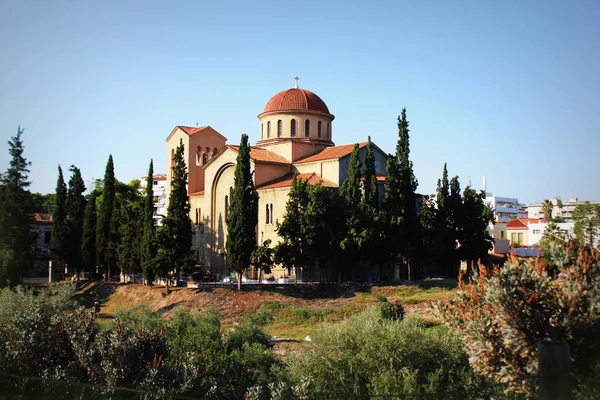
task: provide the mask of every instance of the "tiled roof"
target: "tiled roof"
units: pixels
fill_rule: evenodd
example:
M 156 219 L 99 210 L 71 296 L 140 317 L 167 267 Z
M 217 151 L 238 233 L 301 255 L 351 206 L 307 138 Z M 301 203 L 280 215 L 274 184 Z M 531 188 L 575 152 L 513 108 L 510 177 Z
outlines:
M 282 177 L 269 182 L 264 183 L 256 188 L 258 190 L 271 189 L 289 187 L 292 185 L 293 180 L 295 175 L 300 180 L 305 181 L 312 185 L 319 183 L 325 187 L 336 187 L 335 184 L 323 178 L 319 175 L 315 173 L 294 174 L 288 174 Z
M 290 164 L 290 162 L 284 158 L 270 151 L 263 148 L 257 147 L 250 147 L 250 158 L 255 161 L 269 163 L 286 164 Z M 239 146 L 229 145 L 228 146 L 237 152 L 239 150 Z
M 376 181 L 379 182 L 384 182 L 386 180 L 387 176 L 382 174 L 376 174 Z M 361 180 L 365 180 L 365 176 L 363 175 L 361 178 Z
M 299 88 L 292 88 L 278 93 L 271 98 L 265 106 L 264 113 L 276 111 L 313 111 L 330 114 L 327 106 L 321 98 L 311 91 Z
M 52 221 L 52 215 L 50 214 L 40 213 L 36 213 L 32 216 L 34 217 L 34 221 L 40 223 L 51 223 Z
M 192 135 L 204 129 L 210 127 L 208 126 L 193 127 L 183 126 L 176 126 L 179 128 L 189 135 Z
M 508 229 L 526 229 L 529 222 L 534 223 L 545 222 L 542 220 L 530 218 L 516 218 L 518 219 L 514 219 L 507 222 L 506 227 Z
M 354 148 L 355 144 L 346 144 L 348 145 L 343 145 L 327 147 L 315 154 L 299 159 L 294 163 L 304 163 L 320 161 L 332 159 L 338 159 L 344 156 L 351 154 Z M 358 144 L 360 148 L 361 148 L 367 145 L 367 142 L 362 142 Z

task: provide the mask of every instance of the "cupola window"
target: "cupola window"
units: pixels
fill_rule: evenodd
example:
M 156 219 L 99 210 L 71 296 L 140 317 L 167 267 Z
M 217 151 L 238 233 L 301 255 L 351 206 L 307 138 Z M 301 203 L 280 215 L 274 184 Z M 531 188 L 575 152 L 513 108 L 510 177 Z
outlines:
M 318 139 L 321 139 L 322 137 L 322 121 L 318 121 L 318 129 L 317 136 L 318 134 Z
M 310 136 L 310 120 L 306 119 L 305 122 L 305 138 L 309 138 Z
M 271 121 L 268 121 L 267 124 L 267 138 L 270 138 L 271 136 Z
M 329 121 L 327 124 L 327 139 L 330 140 L 331 140 L 331 129 Z
M 296 137 L 296 121 L 297 120 L 293 119 L 291 121 L 291 137 Z
M 278 120 L 277 125 L 277 132 L 278 138 L 281 138 L 282 136 L 282 120 Z

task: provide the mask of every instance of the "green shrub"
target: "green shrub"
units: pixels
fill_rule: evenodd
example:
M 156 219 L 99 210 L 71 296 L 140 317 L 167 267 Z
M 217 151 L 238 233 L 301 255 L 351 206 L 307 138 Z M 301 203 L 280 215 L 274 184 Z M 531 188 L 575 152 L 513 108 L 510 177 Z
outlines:
M 481 383 L 469 367 L 468 359 L 458 339 L 446 327 L 426 328 L 424 323 L 414 316 L 401 321 L 382 319 L 379 307 L 372 307 L 362 313 L 351 317 L 338 325 L 324 324 L 314 335 L 311 342 L 300 348 L 298 353 L 286 358 L 288 368 L 285 378 L 292 392 L 308 393 L 310 398 L 351 398 L 400 393 L 414 395 L 430 394 L 442 398 L 472 398 L 476 395 L 470 388 Z M 278 392 L 284 391 L 279 387 Z
M 403 307 L 397 300 L 393 299 L 386 302 L 380 306 L 381 315 L 383 319 L 388 320 L 401 321 L 404 317 L 405 312 Z
M 388 300 L 386 296 L 385 296 L 381 294 L 377 293 L 374 296 L 378 301 L 383 302 L 387 302 L 387 300 Z

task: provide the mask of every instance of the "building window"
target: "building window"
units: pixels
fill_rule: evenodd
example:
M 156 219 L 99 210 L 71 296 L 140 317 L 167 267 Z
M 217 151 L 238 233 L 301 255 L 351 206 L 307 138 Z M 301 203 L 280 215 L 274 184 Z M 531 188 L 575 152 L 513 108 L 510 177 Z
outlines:
M 269 204 L 266 204 L 266 224 L 269 224 L 270 219 L 269 210 Z
M 273 224 L 273 205 L 271 202 L 270 207 L 270 213 L 269 211 L 270 219 L 270 224 Z
M 322 121 L 318 121 L 318 139 L 321 139 L 322 137 Z
M 282 137 L 282 120 L 278 120 L 277 123 L 277 137 L 280 138 Z
M 305 138 L 309 138 L 310 136 L 310 120 L 306 119 L 305 122 Z
M 270 138 L 271 136 L 271 121 L 268 121 L 267 124 L 267 138 Z
M 502 231 L 500 233 L 500 238 L 503 239 L 504 239 L 504 235 L 505 233 L 506 232 Z
M 519 244 L 523 244 L 523 233 L 518 233 L 518 240 Z
M 51 241 L 51 231 L 44 231 L 44 244 L 49 244 Z
M 327 134 L 326 139 L 331 140 L 331 129 L 329 121 L 327 124 Z
M 514 243 L 517 241 L 516 237 L 516 233 L 511 233 L 511 242 Z
M 261 138 L 264 138 L 264 125 L 265 124 L 261 123 Z
M 534 229 L 533 232 L 533 234 L 539 234 L 542 232 L 538 229 Z
M 202 156 L 202 161 L 201 165 L 203 166 L 204 165 L 208 162 L 208 156 L 205 152 Z
M 291 121 L 291 137 L 296 137 L 296 121 L 297 120 L 293 119 Z
M 158 181 L 153 181 L 153 185 L 158 185 Z

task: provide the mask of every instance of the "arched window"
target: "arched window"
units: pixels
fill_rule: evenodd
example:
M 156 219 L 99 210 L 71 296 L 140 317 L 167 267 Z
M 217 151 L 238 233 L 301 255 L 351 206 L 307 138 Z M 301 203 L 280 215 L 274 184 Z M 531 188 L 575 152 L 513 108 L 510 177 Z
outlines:
M 207 153 L 204 153 L 202 156 L 202 161 L 201 165 L 205 165 L 206 164 L 208 160 L 208 156 Z
M 261 138 L 264 138 L 264 125 L 265 124 L 261 123 Z
M 322 137 L 322 121 L 318 121 L 318 130 L 317 135 L 318 133 L 318 139 L 321 139 Z
M 278 120 L 277 123 L 277 137 L 280 138 L 282 137 L 282 120 Z
M 225 218 L 227 218 L 229 210 L 229 198 L 227 194 L 225 197 Z
M 306 119 L 305 122 L 305 138 L 309 138 L 310 136 L 310 120 Z
M 271 121 L 268 121 L 267 124 L 267 138 L 270 138 L 271 136 Z
M 266 224 L 269 224 L 270 222 L 269 205 L 270 204 L 266 204 Z
M 296 120 L 294 119 L 291 120 L 291 126 L 290 124 L 291 130 L 291 137 L 296 137 Z
M 273 205 L 271 202 L 270 207 L 270 214 L 269 212 L 270 218 L 270 224 L 273 224 Z
M 331 140 L 331 129 L 329 121 L 327 124 L 327 139 L 330 140 Z

